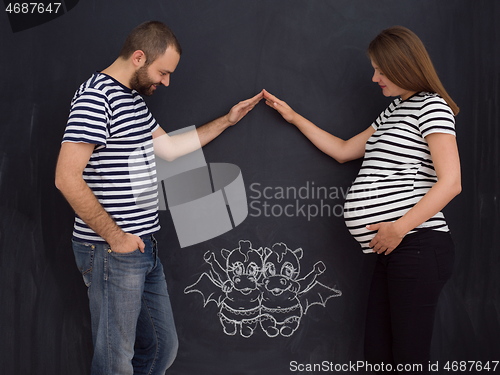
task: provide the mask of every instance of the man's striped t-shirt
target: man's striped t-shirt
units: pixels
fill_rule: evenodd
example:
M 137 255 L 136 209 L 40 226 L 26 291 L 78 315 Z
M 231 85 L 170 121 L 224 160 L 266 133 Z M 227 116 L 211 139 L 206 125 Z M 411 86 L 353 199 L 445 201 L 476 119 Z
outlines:
M 365 155 L 361 168 L 347 195 L 344 210 L 344 218 L 349 231 L 360 244 L 364 252 L 372 252 L 368 245 L 377 232 L 366 229 L 366 225 L 394 221 L 400 218 L 408 211 L 427 193 L 437 180 L 428 145 L 424 138 L 431 133 L 443 133 L 455 135 L 455 121 L 451 109 L 439 95 L 431 93 L 418 93 L 406 100 L 396 99 L 379 116 L 372 125 L 376 130 L 366 144 Z M 417 228 L 429 228 L 440 231 L 449 231 L 443 215 L 441 211 Z
M 81 85 L 73 97 L 68 121 L 62 142 L 72 142 L 96 144 L 95 148 L 83 173 L 83 178 L 104 208 L 124 231 L 140 236 L 154 233 L 159 229 L 156 169 L 152 138 L 152 133 L 159 126 L 147 107 L 143 99 L 135 90 L 131 90 L 109 76 L 96 72 L 92 77 Z M 76 214 L 73 236 L 76 240 L 92 242 L 104 242 L 104 240 L 90 228 Z

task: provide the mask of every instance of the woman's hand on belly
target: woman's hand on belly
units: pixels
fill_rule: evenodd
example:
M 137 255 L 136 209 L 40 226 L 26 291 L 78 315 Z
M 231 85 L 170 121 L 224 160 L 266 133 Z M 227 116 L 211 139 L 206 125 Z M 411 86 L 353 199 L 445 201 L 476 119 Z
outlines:
M 382 222 L 377 224 L 367 225 L 367 229 L 377 231 L 377 233 L 368 246 L 373 249 L 374 252 L 378 254 L 385 253 L 386 256 L 391 253 L 400 243 L 404 237 L 404 234 L 401 234 L 399 228 L 395 222 Z

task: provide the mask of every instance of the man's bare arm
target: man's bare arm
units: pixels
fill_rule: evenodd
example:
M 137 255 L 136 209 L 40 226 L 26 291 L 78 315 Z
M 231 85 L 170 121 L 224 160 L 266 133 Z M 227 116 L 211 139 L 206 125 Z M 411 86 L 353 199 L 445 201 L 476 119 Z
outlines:
M 83 171 L 89 160 L 94 149 L 95 145 L 86 143 L 76 143 L 66 142 L 62 144 L 56 168 L 56 175 L 55 182 L 56 186 L 62 193 L 73 209 L 81 219 L 110 245 L 112 250 L 116 252 L 130 252 L 137 249 L 144 250 L 144 244 L 139 237 L 123 231 L 103 208 L 92 191 L 83 179 Z

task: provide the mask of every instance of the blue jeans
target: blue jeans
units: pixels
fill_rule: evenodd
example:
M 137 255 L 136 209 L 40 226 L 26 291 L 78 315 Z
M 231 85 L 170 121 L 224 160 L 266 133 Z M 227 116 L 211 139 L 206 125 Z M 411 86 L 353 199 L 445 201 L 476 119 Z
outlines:
M 407 365 L 406 370 L 397 373 L 412 374 L 428 374 L 428 365 L 430 358 L 430 350 L 435 314 L 440 292 L 452 273 L 454 261 L 454 246 L 450 233 L 424 229 L 415 233 L 407 235 L 396 249 L 388 255 L 377 255 L 377 260 L 372 280 L 367 311 L 365 333 L 365 357 L 368 362 L 374 364 L 386 363 L 392 365 L 395 370 L 397 365 Z
M 172 363 L 177 353 L 178 343 L 163 267 L 158 256 L 156 242 L 153 235 L 141 237 L 146 245 L 144 254 L 138 250 L 124 254 L 112 252 L 108 244 L 73 242 L 73 248 L 77 265 L 88 288 L 94 351 L 91 375 L 102 375 L 163 374 Z

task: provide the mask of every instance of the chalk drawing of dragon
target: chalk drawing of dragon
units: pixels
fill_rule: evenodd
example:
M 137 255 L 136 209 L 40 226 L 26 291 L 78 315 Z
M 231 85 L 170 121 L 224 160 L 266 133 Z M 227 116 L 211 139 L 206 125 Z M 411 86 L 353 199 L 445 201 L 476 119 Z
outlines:
M 300 260 L 304 257 L 302 248 L 292 250 L 284 243 L 276 243 L 270 247 L 255 249 L 249 240 L 240 240 L 238 247 L 232 250 L 223 249 L 218 253 L 210 251 L 205 253 L 204 260 L 211 268 L 202 274 L 195 283 L 185 288 L 185 294 L 197 292 L 203 296 L 204 307 L 212 301 L 219 307 L 218 317 L 226 335 L 238 335 L 247 338 L 251 337 L 259 326 L 268 337 L 291 336 L 299 328 L 301 320 L 312 305 L 319 305 L 325 307 L 328 300 L 342 295 L 341 291 L 318 282 L 317 277 L 326 271 L 326 267 L 322 261 L 316 262 L 311 271 L 301 278 Z

